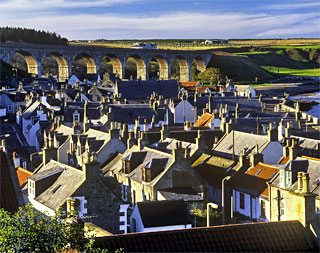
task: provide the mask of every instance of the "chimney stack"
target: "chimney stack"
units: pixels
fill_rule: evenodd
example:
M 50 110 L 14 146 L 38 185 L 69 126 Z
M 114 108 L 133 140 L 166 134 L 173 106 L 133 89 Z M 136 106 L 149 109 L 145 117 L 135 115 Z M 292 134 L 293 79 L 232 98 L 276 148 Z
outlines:
M 129 149 L 134 145 L 136 144 L 136 141 L 134 137 L 134 133 L 131 129 L 128 133 L 127 148 L 128 149 Z

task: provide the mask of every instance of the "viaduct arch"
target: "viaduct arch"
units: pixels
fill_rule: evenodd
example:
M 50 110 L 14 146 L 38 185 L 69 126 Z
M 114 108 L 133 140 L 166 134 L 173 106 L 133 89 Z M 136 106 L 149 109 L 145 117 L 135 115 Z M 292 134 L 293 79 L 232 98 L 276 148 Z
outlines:
M 156 62 L 158 65 L 158 78 L 164 80 L 172 78 L 171 69 L 174 59 L 178 60 L 180 73 L 179 77 L 180 81 L 189 81 L 191 77 L 191 64 L 195 60 L 197 70 L 201 72 L 206 70 L 206 67 L 212 56 L 212 52 L 208 50 L 189 51 L 173 50 L 132 49 L 79 46 L 63 46 L 41 45 L 14 43 L 0 43 L 1 50 L 0 55 L 0 59 L 8 63 L 14 54 L 19 53 L 24 59 L 27 65 L 27 69 L 28 73 L 41 76 L 41 69 L 43 61 L 46 57 L 50 56 L 54 58 L 58 65 L 58 81 L 63 82 L 70 77 L 73 71 L 72 68 L 74 61 L 80 61 L 86 65 L 86 73 L 91 74 L 95 74 L 100 72 L 100 64 L 106 58 L 112 66 L 112 72 L 121 78 L 125 77 L 126 66 L 128 58 L 133 58 L 137 67 L 137 78 L 144 80 L 149 79 L 149 68 L 150 62 Z

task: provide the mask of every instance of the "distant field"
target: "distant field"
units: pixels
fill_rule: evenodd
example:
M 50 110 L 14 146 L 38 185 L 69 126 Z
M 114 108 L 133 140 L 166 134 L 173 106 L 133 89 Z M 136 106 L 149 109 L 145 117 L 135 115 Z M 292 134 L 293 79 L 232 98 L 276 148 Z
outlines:
M 246 45 L 251 44 L 249 45 L 264 46 L 268 45 L 279 46 L 283 45 L 288 46 L 290 45 L 295 46 L 300 45 L 304 46 L 309 45 L 319 45 L 320 43 L 320 39 L 282 39 L 284 40 L 279 39 L 277 40 L 268 39 L 264 40 L 229 40 L 229 43 L 242 45 Z
M 130 48 L 134 42 L 147 42 L 145 43 L 153 42 L 158 44 L 158 49 L 171 50 L 205 50 L 221 48 L 238 48 L 251 46 L 254 47 L 273 47 L 285 49 L 286 48 L 300 48 L 302 49 L 307 48 L 316 49 L 320 48 L 320 39 L 289 39 L 287 40 L 229 40 L 229 43 L 225 44 L 202 45 L 195 43 L 193 43 L 191 39 L 189 42 L 180 42 L 176 40 L 169 40 L 137 41 L 120 41 L 90 42 L 70 42 L 70 45 L 80 45 L 99 46 L 117 48 Z
M 278 74 L 292 75 L 301 76 L 320 76 L 320 68 L 308 69 L 299 69 L 283 68 L 272 66 L 260 66 L 264 69 L 270 72 Z

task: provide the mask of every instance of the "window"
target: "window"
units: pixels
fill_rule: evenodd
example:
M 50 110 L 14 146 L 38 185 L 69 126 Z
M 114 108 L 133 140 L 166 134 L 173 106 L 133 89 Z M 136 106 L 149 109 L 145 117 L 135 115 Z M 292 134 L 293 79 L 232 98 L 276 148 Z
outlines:
M 264 200 L 261 200 L 261 217 L 264 218 L 267 216 L 265 215 L 266 213 L 266 204 Z
M 73 121 L 78 122 L 79 122 L 80 119 L 78 118 L 80 118 L 79 115 L 80 114 L 74 114 L 73 117 Z
M 34 196 L 35 196 L 35 182 L 34 182 L 30 180 L 29 181 L 28 189 L 29 195 Z
M 244 193 L 240 193 L 240 207 L 241 209 L 245 209 L 245 202 Z
M 151 169 L 149 168 L 142 168 L 142 180 L 145 182 L 150 182 L 151 180 Z
M 13 106 L 12 105 L 8 105 L 8 110 L 9 112 L 13 111 Z
M 280 217 L 285 215 L 285 204 L 283 200 L 281 200 L 280 203 Z

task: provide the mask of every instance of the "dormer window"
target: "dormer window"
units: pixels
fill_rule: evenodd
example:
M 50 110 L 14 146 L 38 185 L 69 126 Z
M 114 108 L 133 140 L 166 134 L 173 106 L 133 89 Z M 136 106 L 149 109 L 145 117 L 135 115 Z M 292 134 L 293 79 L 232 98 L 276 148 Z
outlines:
M 124 160 L 122 162 L 122 170 L 124 174 L 128 174 L 131 172 L 130 168 L 131 170 L 130 165 L 130 161 Z
M 78 111 L 76 110 L 73 114 L 73 121 L 75 122 L 79 122 L 80 120 L 80 115 Z
M 151 182 L 152 178 L 151 177 L 151 168 L 142 168 L 142 181 L 147 182 Z

